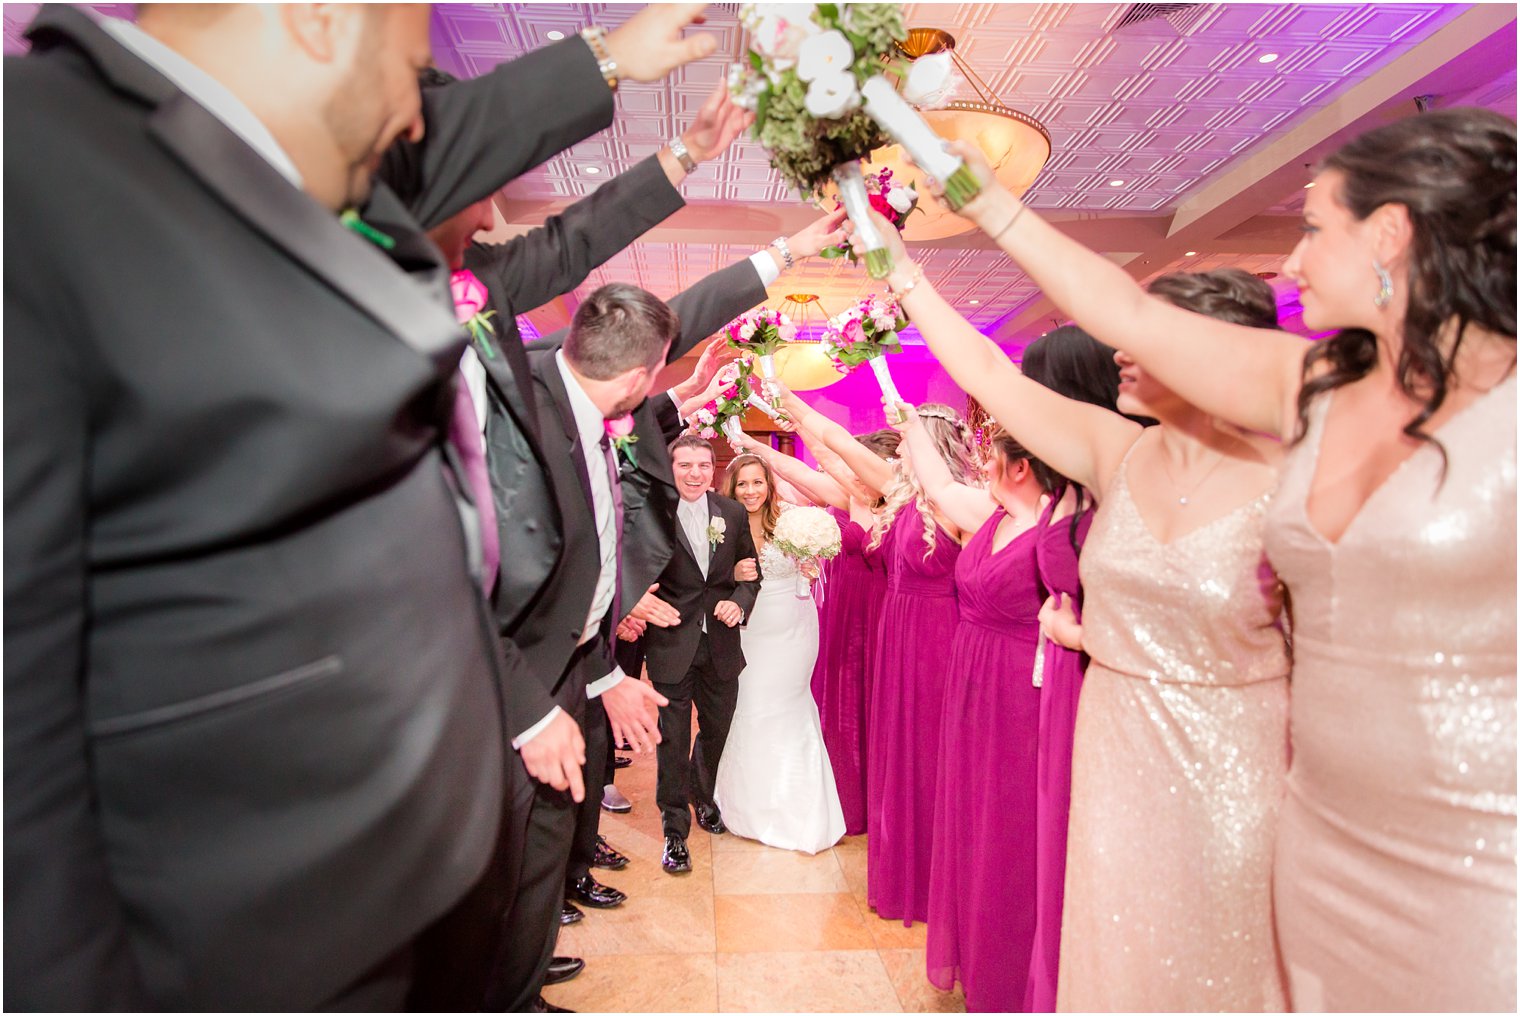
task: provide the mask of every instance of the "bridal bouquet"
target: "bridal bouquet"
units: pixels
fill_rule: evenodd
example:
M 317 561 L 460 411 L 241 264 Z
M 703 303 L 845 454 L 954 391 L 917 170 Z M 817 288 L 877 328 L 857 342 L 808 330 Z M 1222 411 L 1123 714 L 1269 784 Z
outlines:
M 797 327 L 786 314 L 762 306 L 743 315 L 731 322 L 725 329 L 730 345 L 749 354 L 758 362 L 763 379 L 774 381 L 777 377 L 774 355 L 780 347 L 796 338 Z M 780 407 L 779 399 L 773 397 L 771 401 L 772 408 L 779 411 Z
M 755 110 L 754 135 L 771 154 L 771 165 L 805 196 L 817 196 L 827 180 L 834 179 L 842 202 L 864 243 L 868 270 L 875 277 L 884 277 L 891 268 L 890 256 L 868 218 L 869 204 L 858 161 L 886 143 L 888 136 L 875 118 L 862 109 L 863 84 L 879 76 L 882 66 L 898 56 L 897 44 L 907 38 L 899 3 L 855 3 L 847 4 L 742 4 L 739 18 L 749 33 L 748 66 L 738 65 L 730 72 L 730 89 L 739 105 Z
M 886 218 L 900 232 L 911 213 L 917 209 L 918 194 L 912 186 L 901 186 L 892 184 L 892 170 L 884 168 L 878 173 L 862 173 L 870 209 Z M 850 243 L 846 242 L 836 246 L 827 248 L 820 252 L 820 256 L 828 259 L 848 257 L 853 264 L 858 260 Z
M 742 431 L 742 419 L 754 396 L 750 382 L 752 371 L 748 362 L 739 361 L 725 366 L 719 373 L 720 388 L 714 399 L 695 411 L 690 429 L 706 440 L 714 440 L 721 433 L 732 443 L 736 443 Z
M 785 555 L 800 563 L 805 560 L 828 560 L 838 555 L 842 547 L 842 535 L 837 522 L 826 510 L 815 507 L 800 506 L 784 511 L 777 520 L 771 542 Z M 811 581 L 799 573 L 797 591 L 798 598 L 804 598 L 810 594 Z
M 829 320 L 823 335 L 823 349 L 841 373 L 848 373 L 863 363 L 870 366 L 883 393 L 893 405 L 902 401 L 885 360 L 885 354 L 902 352 L 898 332 L 909 324 L 896 301 L 872 294 Z

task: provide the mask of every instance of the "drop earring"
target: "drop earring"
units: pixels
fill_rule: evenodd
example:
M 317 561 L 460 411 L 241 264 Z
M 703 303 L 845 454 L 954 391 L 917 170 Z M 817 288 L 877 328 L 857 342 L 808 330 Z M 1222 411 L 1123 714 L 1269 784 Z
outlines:
M 1393 295 L 1393 285 L 1391 276 L 1387 269 L 1374 259 L 1373 268 L 1378 278 L 1380 285 L 1379 289 L 1373 299 L 1374 305 L 1379 308 L 1385 308 L 1389 303 Z

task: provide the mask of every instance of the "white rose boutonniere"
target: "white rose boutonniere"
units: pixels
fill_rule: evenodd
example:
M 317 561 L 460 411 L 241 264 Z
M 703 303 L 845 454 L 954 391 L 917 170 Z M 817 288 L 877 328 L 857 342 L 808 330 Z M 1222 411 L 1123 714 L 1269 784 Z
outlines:
M 706 534 L 711 549 L 715 550 L 724 540 L 726 531 L 726 520 L 720 516 L 711 518 Z

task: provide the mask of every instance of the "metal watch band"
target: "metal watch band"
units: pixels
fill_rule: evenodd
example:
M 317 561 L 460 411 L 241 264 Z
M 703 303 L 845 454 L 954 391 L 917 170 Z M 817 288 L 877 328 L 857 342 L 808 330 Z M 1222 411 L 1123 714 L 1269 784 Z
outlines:
M 611 91 L 616 91 L 619 83 L 617 62 L 610 56 L 605 43 L 606 30 L 599 26 L 593 25 L 585 28 L 579 33 L 590 49 L 598 64 L 598 71 Z
M 678 136 L 669 141 L 669 149 L 687 173 L 695 172 L 699 164 L 691 155 L 688 148 L 682 139 Z
M 781 253 L 786 270 L 791 270 L 795 264 L 793 256 L 790 251 L 785 237 L 778 237 L 771 243 Z

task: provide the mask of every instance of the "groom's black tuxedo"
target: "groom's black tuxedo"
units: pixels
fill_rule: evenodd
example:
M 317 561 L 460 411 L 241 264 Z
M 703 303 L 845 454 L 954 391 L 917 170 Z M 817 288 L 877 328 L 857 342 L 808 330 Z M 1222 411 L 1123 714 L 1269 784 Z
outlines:
M 710 492 L 704 495 L 709 521 L 723 520 L 722 539 L 695 547 L 677 517 L 675 532 L 679 547 L 660 576 L 658 596 L 680 611 L 681 623 L 671 628 L 648 627 L 646 634 L 647 665 L 652 683 L 670 702 L 660 710 L 661 741 L 656 752 L 659 766 L 657 794 L 665 834 L 685 838 L 690 829 L 689 801 L 713 809 L 716 774 L 737 699 L 738 677 L 745 663 L 738 626 L 729 627 L 714 616 L 714 607 L 724 599 L 737 603 L 747 619 L 760 589 L 760 581 L 736 582 L 733 574 L 737 561 L 757 556 L 745 509 L 738 502 Z M 691 708 L 694 702 L 702 723 L 694 745 L 690 738 Z M 697 557 L 704 550 L 709 551 L 705 575 Z
M 422 231 L 611 120 L 612 102 L 586 45 L 575 39 L 426 98 L 427 135 L 362 210 L 397 245 L 387 255 L 347 230 L 205 109 L 76 10 L 46 5 L 33 26 L 34 54 L 5 60 L 5 668 L 5 1006 L 22 1009 L 316 1009 L 383 971 L 402 986 L 409 944 L 476 882 L 497 839 L 504 765 L 499 653 L 466 561 L 465 533 L 440 452 L 464 339 L 448 306 L 447 269 Z M 400 996 L 379 994 L 346 1003 L 393 1009 Z

